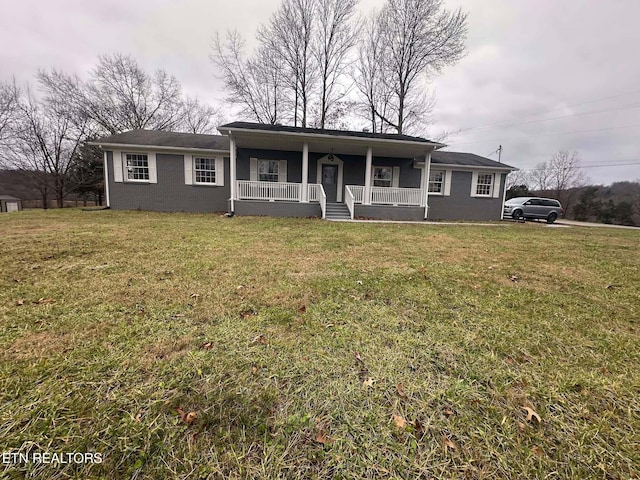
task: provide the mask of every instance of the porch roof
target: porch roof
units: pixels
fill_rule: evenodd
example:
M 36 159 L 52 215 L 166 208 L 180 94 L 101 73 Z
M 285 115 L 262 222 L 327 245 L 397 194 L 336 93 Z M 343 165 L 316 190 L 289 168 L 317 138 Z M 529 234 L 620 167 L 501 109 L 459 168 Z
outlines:
M 324 129 L 307 128 L 246 122 L 234 122 L 218 127 L 221 133 L 232 136 L 238 147 L 271 149 L 293 151 L 301 151 L 304 143 L 308 143 L 309 151 L 323 153 L 365 155 L 368 147 L 372 148 L 374 156 L 406 157 L 411 158 L 421 156 L 445 145 L 423 138 L 404 135 Z

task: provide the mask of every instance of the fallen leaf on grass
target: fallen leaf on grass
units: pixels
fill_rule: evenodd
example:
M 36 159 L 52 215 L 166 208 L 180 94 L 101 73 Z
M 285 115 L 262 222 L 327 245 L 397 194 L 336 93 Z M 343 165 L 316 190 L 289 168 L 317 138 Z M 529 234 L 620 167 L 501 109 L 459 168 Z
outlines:
M 532 449 L 533 452 L 536 456 L 541 457 L 544 455 L 544 451 L 538 446 L 533 446 Z
M 213 347 L 214 346 L 212 342 L 206 342 L 201 345 L 201 349 L 207 350 L 211 350 Z
M 240 312 L 240 317 L 244 319 L 247 319 L 257 314 L 255 311 L 249 310 L 244 311 Z
M 517 275 L 511 275 L 510 278 L 511 281 L 516 282 L 520 279 L 519 278 Z
M 359 353 L 360 352 L 356 352 L 358 351 L 354 352 L 354 358 L 358 361 L 362 363 L 364 363 L 362 358 Z
M 16 301 L 18 307 L 19 306 L 23 306 L 24 304 L 24 300 L 22 299 L 20 299 Z
M 253 338 L 253 339 L 251 342 L 252 344 L 259 343 L 263 345 L 267 344 L 267 343 L 263 335 L 261 334 L 260 334 Z
M 396 385 L 396 388 L 397 392 L 401 399 L 406 400 L 408 400 L 408 397 L 404 391 L 403 385 L 404 384 L 400 383 Z
M 306 311 L 306 305 L 302 305 L 302 306 L 298 308 L 298 312 L 301 314 L 304 314 Z
M 139 423 L 141 422 L 142 418 L 146 412 L 142 409 L 141 408 L 135 417 L 135 421 Z
M 531 422 L 534 418 L 538 423 L 541 423 L 541 418 L 534 410 L 529 407 L 522 407 L 527 413 L 527 420 Z
M 414 423 L 414 427 L 416 432 L 421 435 L 423 435 L 425 432 L 426 431 L 424 426 L 420 420 L 418 419 L 416 419 Z
M 333 438 L 329 437 L 323 430 L 319 430 L 321 431 L 318 431 L 314 439 L 317 443 L 324 445 L 330 445 L 334 442 Z
M 443 413 L 447 418 L 455 414 L 454 413 L 450 408 L 445 408 L 443 411 Z
M 442 442 L 445 449 L 448 448 L 452 450 L 456 450 L 457 449 L 457 445 L 450 439 L 447 436 L 443 435 L 442 438 Z
M 373 387 L 375 380 L 371 377 L 369 377 L 363 381 L 363 386 L 366 387 Z
M 190 413 L 185 413 L 183 409 L 178 407 L 175 410 L 180 416 L 181 421 L 187 424 L 187 425 L 191 425 L 196 419 L 197 417 L 197 413 L 193 411 L 188 412 Z
M 255 374 L 258 372 L 258 367 L 255 365 L 253 365 L 252 368 L 252 373 Z
M 405 419 L 401 416 L 394 414 L 393 415 L 393 421 L 397 428 L 403 429 L 405 428 L 407 424 Z
M 518 422 L 518 427 L 520 431 L 525 431 L 526 427 L 526 425 L 522 422 Z
M 51 299 L 52 298 L 47 298 L 41 297 L 43 298 L 39 298 L 39 299 L 33 303 L 37 304 L 48 304 L 55 303 L 55 300 Z

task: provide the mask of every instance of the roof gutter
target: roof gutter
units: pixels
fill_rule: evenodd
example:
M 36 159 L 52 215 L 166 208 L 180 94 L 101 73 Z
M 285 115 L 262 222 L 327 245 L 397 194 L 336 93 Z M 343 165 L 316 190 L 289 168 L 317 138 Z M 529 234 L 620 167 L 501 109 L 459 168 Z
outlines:
M 183 147 L 149 145 L 127 144 L 114 143 L 92 142 L 88 142 L 89 145 L 98 146 L 102 148 L 109 147 L 115 147 L 121 149 L 125 148 L 144 149 L 151 149 L 159 151 L 180 152 L 191 152 L 189 151 L 198 152 L 229 153 L 229 149 L 209 149 L 205 148 Z
M 446 169 L 457 170 L 472 170 L 476 171 L 482 170 L 501 171 L 505 171 L 510 172 L 520 170 L 517 168 L 508 166 L 502 167 L 497 167 L 477 165 L 467 165 L 451 164 L 447 164 L 435 162 L 432 159 L 430 164 L 437 168 L 441 167 Z
M 217 129 L 222 133 L 228 135 L 235 132 L 250 133 L 256 132 L 266 134 L 270 134 L 294 136 L 313 139 L 338 139 L 348 141 L 363 142 L 372 141 L 378 143 L 392 143 L 402 145 L 433 147 L 437 149 L 445 147 L 445 144 L 434 142 L 423 142 L 404 140 L 385 139 L 381 138 L 367 137 L 362 137 L 343 135 L 336 135 L 296 132 L 280 131 L 256 129 L 229 127 Z

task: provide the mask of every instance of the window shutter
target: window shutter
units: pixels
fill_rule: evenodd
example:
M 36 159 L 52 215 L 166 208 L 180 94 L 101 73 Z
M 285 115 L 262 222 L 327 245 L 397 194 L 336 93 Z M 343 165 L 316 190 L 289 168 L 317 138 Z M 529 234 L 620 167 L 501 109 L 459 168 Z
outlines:
M 193 173 L 194 163 L 193 156 L 185 154 L 184 157 L 184 167 L 185 185 L 193 185 Z
M 218 186 L 223 186 L 224 184 L 224 158 L 221 156 L 217 156 L 215 159 L 215 176 L 216 180 L 215 184 Z
M 148 155 L 149 177 L 149 183 L 157 183 L 157 173 L 156 154 L 154 153 L 149 153 Z
M 499 198 L 500 194 L 501 184 L 501 176 L 503 176 L 499 173 L 495 173 L 497 174 L 494 174 L 493 194 L 493 198 Z
M 258 161 L 257 158 L 250 158 L 250 181 L 257 181 L 258 179 L 258 164 L 257 166 Z
M 279 163 L 279 175 L 278 182 L 282 183 L 287 182 L 287 161 L 285 160 L 280 160 Z
M 123 160 L 121 151 L 112 151 L 112 155 L 114 174 L 114 181 L 119 183 L 123 182 Z
M 399 187 L 400 166 L 395 166 L 393 167 L 392 178 L 392 187 L 396 188 Z
M 446 196 L 450 196 L 451 190 L 452 171 L 450 170 L 445 170 L 444 173 L 444 190 L 443 195 Z
M 478 196 L 476 195 L 478 176 L 478 172 L 474 172 L 472 173 L 471 190 L 470 195 L 473 197 Z

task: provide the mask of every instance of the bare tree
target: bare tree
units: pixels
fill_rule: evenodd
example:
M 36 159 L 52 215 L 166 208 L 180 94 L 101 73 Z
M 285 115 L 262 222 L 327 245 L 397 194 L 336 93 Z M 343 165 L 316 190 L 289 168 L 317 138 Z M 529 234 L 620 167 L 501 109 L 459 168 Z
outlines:
M 227 102 L 240 107 L 240 116 L 262 123 L 273 124 L 281 122 L 282 108 L 284 101 L 283 71 L 278 55 L 267 47 L 262 47 L 258 49 L 253 57 L 248 59 L 244 58 L 244 42 L 237 31 L 229 31 L 226 36 L 226 40 L 223 44 L 218 34 L 214 39 L 213 50 L 210 58 L 220 71 L 228 93 Z
M 387 0 L 384 6 L 371 22 L 364 38 L 360 63 L 359 90 L 365 92 L 365 101 L 370 112 L 372 128 L 382 131 L 392 128 L 398 133 L 405 133 L 412 123 L 423 121 L 429 110 L 425 105 L 424 83 L 427 78 L 439 72 L 446 66 L 457 62 L 464 54 L 467 29 L 467 15 L 460 10 L 450 11 L 443 8 L 443 0 Z
M 97 66 L 91 71 L 89 81 L 83 82 L 77 77 L 56 70 L 49 72 L 41 71 L 38 76 L 41 83 L 69 106 L 73 107 L 78 113 L 91 119 L 100 130 L 113 134 L 132 129 L 141 129 L 170 130 L 179 125 L 183 117 L 181 87 L 176 78 L 159 69 L 152 75 L 147 74 L 132 57 L 119 54 L 100 56 Z
M 318 29 L 314 32 L 312 50 L 319 70 L 320 90 L 320 112 L 319 127 L 324 128 L 327 121 L 327 116 L 334 104 L 342 99 L 347 92 L 347 88 L 337 92 L 339 82 L 345 71 L 349 54 L 356 42 L 356 34 L 357 30 L 352 23 L 352 19 L 358 0 L 317 0 L 317 5 Z
M 18 112 L 18 104 L 20 92 L 14 82 L 12 83 L 0 83 L 0 145 L 2 145 L 3 141 L 8 139 L 9 133 L 17 120 L 16 116 Z
M 59 207 L 63 206 L 64 199 L 72 189 L 68 183 L 69 173 L 73 166 L 74 159 L 88 132 L 89 119 L 77 114 L 76 110 L 71 108 L 47 88 L 46 84 L 42 84 L 44 96 L 38 99 L 27 86 L 18 101 L 19 120 L 12 130 L 11 139 L 8 147 L 10 166 L 27 174 L 39 190 L 46 209 L 49 193 L 53 193 Z
M 224 121 L 222 113 L 219 109 L 207 104 L 200 103 L 197 98 L 186 97 L 183 101 L 181 107 L 183 111 L 182 120 L 177 130 L 189 133 L 202 134 L 211 134 L 215 132 L 217 126 L 225 122 Z
M 267 25 L 259 28 L 257 36 L 263 47 L 269 52 L 279 58 L 285 68 L 283 78 L 285 87 L 293 93 L 293 126 L 307 126 L 309 109 L 316 78 L 316 70 L 312 52 L 312 31 L 317 15 L 316 0 L 283 0 L 279 8 L 272 16 Z

